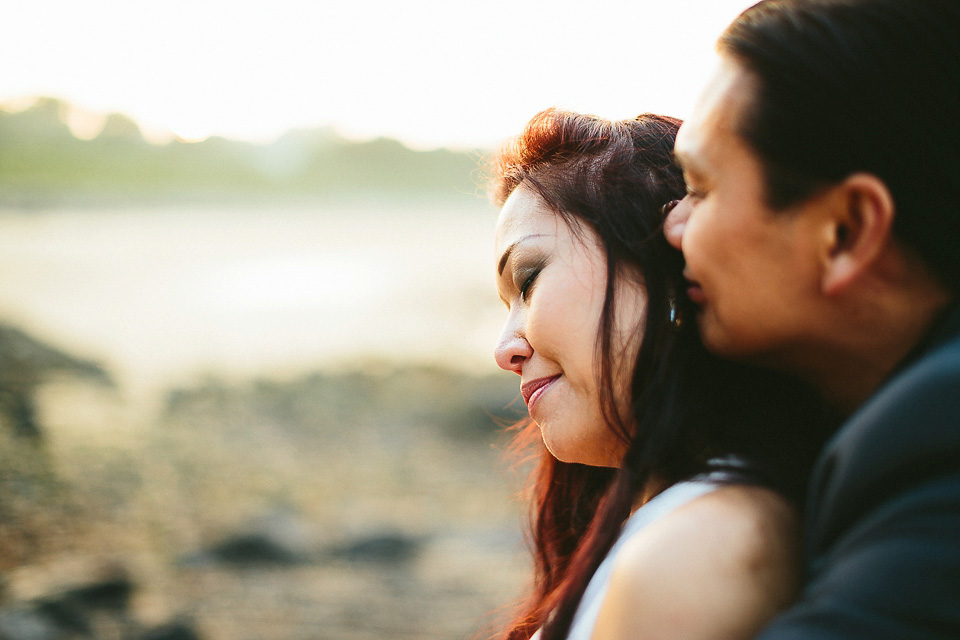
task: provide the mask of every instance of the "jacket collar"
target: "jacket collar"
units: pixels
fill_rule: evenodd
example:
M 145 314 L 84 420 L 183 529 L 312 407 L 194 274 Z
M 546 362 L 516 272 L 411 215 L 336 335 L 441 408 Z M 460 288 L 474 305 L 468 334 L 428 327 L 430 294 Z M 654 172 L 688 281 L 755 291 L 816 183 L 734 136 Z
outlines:
M 952 302 L 942 311 L 922 338 L 907 355 L 894 370 L 892 376 L 896 374 L 934 348 L 960 335 L 960 302 Z

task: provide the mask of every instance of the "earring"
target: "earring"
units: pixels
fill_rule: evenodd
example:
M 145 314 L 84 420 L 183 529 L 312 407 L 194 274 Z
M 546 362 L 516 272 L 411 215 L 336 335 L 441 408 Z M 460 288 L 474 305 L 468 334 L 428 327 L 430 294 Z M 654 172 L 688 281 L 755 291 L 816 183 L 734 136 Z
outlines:
M 671 325 L 676 329 L 678 329 L 682 326 L 683 322 L 682 316 L 679 308 L 678 308 L 676 299 L 672 297 L 669 300 L 669 313 L 668 318 Z

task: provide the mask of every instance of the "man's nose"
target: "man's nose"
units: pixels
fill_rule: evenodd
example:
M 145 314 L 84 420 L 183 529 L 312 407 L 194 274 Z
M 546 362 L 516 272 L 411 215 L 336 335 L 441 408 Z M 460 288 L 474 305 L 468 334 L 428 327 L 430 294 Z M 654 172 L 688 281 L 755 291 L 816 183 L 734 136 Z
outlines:
M 673 201 L 664 206 L 666 216 L 664 221 L 663 230 L 665 236 L 669 244 L 677 249 L 681 249 L 683 234 L 692 209 L 688 196 L 680 200 Z

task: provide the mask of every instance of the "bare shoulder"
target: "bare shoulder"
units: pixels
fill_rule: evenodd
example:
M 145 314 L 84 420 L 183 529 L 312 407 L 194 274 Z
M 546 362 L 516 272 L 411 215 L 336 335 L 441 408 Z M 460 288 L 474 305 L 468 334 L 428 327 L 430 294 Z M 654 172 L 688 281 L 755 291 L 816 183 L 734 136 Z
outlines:
M 616 561 L 616 571 L 639 580 L 657 579 L 658 584 L 674 575 L 683 579 L 698 577 L 699 572 L 708 572 L 719 579 L 766 581 L 776 582 L 797 570 L 799 522 L 795 509 L 781 496 L 766 488 L 748 485 L 731 485 L 719 488 L 692 501 L 651 525 L 627 542 Z
M 678 546 L 696 542 L 707 550 L 720 548 L 745 560 L 760 554 L 764 556 L 795 547 L 798 541 L 799 519 L 795 508 L 784 498 L 770 489 L 753 485 L 731 485 L 721 487 L 690 502 L 651 526 L 647 532 L 650 539 L 660 545 Z M 637 546 L 644 546 L 643 537 L 638 535 Z
M 719 488 L 692 501 L 639 532 L 626 543 L 616 558 L 613 575 L 597 626 L 596 638 L 644 637 L 641 631 L 648 630 L 651 637 L 732 639 L 748 638 L 795 597 L 799 573 L 798 516 L 790 504 L 776 493 L 758 486 L 732 485 Z

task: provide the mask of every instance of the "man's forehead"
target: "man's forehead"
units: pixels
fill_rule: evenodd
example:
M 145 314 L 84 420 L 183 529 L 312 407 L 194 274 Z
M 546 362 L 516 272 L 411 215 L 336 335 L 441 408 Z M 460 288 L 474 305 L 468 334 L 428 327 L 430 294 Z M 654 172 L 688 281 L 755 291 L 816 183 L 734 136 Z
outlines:
M 696 101 L 690 116 L 685 120 L 678 133 L 675 148 L 676 157 L 686 171 L 698 170 L 700 164 L 707 161 L 705 155 L 710 147 L 710 140 L 719 133 L 736 133 L 737 125 L 740 116 L 747 107 L 754 94 L 756 81 L 752 75 L 735 62 L 721 57 L 714 69 L 710 80 Z

